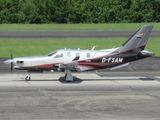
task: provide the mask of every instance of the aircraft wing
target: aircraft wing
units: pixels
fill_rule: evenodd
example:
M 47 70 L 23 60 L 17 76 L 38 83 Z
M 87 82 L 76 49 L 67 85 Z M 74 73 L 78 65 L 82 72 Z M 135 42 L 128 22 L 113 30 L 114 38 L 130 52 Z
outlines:
M 79 71 L 79 69 L 77 67 L 78 61 L 80 57 L 81 56 L 76 56 L 71 62 L 67 62 L 60 64 L 59 68 L 60 66 L 60 70 L 61 69 L 75 71 Z

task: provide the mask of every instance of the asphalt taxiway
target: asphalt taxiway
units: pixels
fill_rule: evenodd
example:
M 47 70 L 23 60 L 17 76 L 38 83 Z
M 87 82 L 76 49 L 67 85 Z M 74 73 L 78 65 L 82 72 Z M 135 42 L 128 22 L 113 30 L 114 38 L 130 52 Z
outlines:
M 114 80 L 109 78 L 102 78 L 94 74 L 74 74 L 75 82 L 65 82 L 64 79 L 63 74 L 51 74 L 42 74 L 38 75 L 34 74 L 32 75 L 33 81 L 24 81 L 23 78 L 26 74 L 0 74 L 0 119 L 56 119 L 72 120 L 70 119 L 79 120 L 89 120 L 93 119 L 102 120 L 110 119 L 115 120 L 159 120 L 160 116 L 159 112 L 160 110 L 160 80 L 159 82 L 160 77 L 156 80 L 144 80 L 136 78 L 137 79 L 121 79 L 115 78 Z
M 82 38 L 91 37 L 96 37 L 94 38 L 101 37 L 129 37 L 137 30 L 0 30 L 0 38 L 56 38 L 69 37 L 67 38 L 74 37 L 84 37 Z M 151 34 L 151 37 L 160 37 L 160 30 L 153 30 Z

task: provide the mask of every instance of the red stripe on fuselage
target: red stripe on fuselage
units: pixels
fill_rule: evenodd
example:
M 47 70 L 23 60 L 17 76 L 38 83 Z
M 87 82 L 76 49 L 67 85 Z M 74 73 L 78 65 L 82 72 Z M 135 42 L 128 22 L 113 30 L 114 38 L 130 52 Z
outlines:
M 110 66 L 111 65 L 114 65 L 112 66 L 117 65 L 124 64 L 127 62 L 114 62 L 108 63 L 110 62 L 104 62 L 102 63 L 101 61 L 95 62 L 86 62 L 86 60 L 81 60 L 83 61 L 78 61 L 78 65 L 81 65 L 91 67 L 95 69 L 96 68 L 106 68 Z M 125 51 L 117 53 L 112 53 L 108 55 L 99 57 L 93 59 L 89 59 L 89 60 L 93 61 L 96 60 L 104 58 L 102 57 L 108 58 L 106 57 L 111 57 L 122 54 L 129 52 L 136 49 L 141 48 L 146 46 L 146 44 L 143 45 L 138 47 Z M 107 66 L 108 64 L 109 66 Z
M 29 67 L 31 68 L 35 68 L 48 67 L 53 67 L 53 65 L 57 64 L 61 64 L 59 63 L 54 63 L 50 64 L 44 64 L 33 66 Z
M 131 49 L 129 49 L 129 50 L 117 53 L 112 53 L 108 55 L 104 56 L 106 55 L 103 56 L 91 59 L 87 59 L 87 60 L 91 60 L 92 61 L 93 60 L 100 59 L 104 57 L 111 57 L 117 55 L 123 54 L 131 51 L 139 48 L 147 46 L 146 45 L 145 43 L 144 45 Z M 83 61 L 78 61 L 81 62 L 86 62 L 86 60 L 81 60 Z

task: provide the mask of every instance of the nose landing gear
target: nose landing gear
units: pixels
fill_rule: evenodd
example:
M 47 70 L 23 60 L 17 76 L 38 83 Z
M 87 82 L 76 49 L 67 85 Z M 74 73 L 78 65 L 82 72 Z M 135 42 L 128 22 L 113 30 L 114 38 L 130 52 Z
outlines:
M 25 78 L 26 81 L 30 81 L 31 79 L 30 75 L 31 73 L 32 72 L 28 71 L 28 74 Z

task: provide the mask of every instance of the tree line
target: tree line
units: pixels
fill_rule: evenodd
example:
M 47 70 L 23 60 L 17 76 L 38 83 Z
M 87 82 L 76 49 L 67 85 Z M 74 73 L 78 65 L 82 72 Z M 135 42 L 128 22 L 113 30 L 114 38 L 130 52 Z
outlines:
M 45 23 L 127 23 L 152 22 L 159 22 L 160 20 L 160 0 L 0 0 L 0 23 L 38 23 L 36 24 Z

